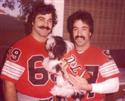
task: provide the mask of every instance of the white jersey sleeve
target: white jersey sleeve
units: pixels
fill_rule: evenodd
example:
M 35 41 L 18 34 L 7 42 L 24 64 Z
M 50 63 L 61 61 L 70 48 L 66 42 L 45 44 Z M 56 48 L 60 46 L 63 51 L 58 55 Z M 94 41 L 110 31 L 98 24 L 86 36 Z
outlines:
M 97 93 L 105 94 L 108 93 L 113 93 L 118 91 L 119 89 L 119 78 L 117 77 L 113 78 L 111 78 L 105 81 L 100 83 L 92 84 L 92 92 Z

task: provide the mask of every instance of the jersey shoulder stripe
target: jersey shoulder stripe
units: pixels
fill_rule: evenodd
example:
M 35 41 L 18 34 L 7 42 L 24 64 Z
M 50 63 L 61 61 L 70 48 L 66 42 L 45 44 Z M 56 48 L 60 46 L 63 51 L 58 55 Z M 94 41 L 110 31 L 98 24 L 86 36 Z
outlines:
M 119 74 L 119 70 L 118 70 L 117 66 L 113 60 L 111 60 L 107 62 L 101 66 L 100 66 L 99 70 L 102 76 L 105 77 L 109 77 L 116 74 Z
M 25 68 L 17 64 L 13 63 L 9 61 L 6 61 L 5 63 L 2 71 L 1 74 L 4 75 L 11 77 L 13 79 L 18 80 L 19 78 L 23 73 L 25 69 Z

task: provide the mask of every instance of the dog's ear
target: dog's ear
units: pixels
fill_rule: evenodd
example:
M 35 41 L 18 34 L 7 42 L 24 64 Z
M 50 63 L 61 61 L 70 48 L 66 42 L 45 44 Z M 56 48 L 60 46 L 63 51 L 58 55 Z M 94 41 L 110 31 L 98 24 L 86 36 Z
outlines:
M 55 56 L 55 58 L 59 59 L 59 60 L 63 57 L 67 50 L 66 44 L 63 38 L 59 36 L 55 36 L 54 39 L 55 39 L 55 43 L 56 43 L 54 47 L 53 48 L 53 52 Z
M 48 51 L 51 50 L 53 49 L 50 49 L 54 47 L 56 43 L 55 44 L 55 40 L 53 36 L 49 36 L 47 39 L 45 45 L 46 43 L 46 48 Z
M 53 52 L 55 56 L 55 58 L 57 58 L 59 60 L 63 57 L 66 52 L 66 46 L 62 45 L 55 45 L 54 49 L 53 47 Z
M 67 40 L 65 40 L 65 41 L 67 48 L 67 53 L 74 48 L 74 44 L 71 42 Z

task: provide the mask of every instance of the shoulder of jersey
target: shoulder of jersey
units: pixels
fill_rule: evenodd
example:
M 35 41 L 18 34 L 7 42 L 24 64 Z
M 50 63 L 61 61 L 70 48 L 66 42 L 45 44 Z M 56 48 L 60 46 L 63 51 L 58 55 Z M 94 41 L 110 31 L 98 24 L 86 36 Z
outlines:
M 26 36 L 22 38 L 15 42 L 12 46 L 19 47 L 23 46 L 27 44 L 30 38 L 29 34 L 28 36 Z

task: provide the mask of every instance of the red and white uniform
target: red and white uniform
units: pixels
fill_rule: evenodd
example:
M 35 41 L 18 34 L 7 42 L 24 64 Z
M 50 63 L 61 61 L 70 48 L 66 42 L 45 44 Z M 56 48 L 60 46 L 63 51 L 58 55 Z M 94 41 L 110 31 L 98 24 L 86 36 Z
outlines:
M 89 83 L 99 83 L 104 81 L 108 79 L 109 78 L 118 77 L 119 75 L 119 71 L 115 63 L 111 58 L 109 60 L 109 56 L 105 54 L 105 51 L 104 51 L 99 48 L 97 48 L 93 46 L 89 47 L 85 52 L 79 54 L 75 49 L 74 49 L 67 54 L 66 55 L 64 59 L 67 61 L 69 66 L 67 67 L 67 71 L 73 75 L 75 76 L 78 75 L 82 77 L 84 77 L 84 75 L 85 71 L 86 71 L 91 74 L 91 78 L 89 79 Z M 83 98 L 82 97 L 82 101 L 102 101 L 100 100 L 104 99 L 105 95 L 103 94 L 99 94 L 95 93 L 87 92 Z M 73 99 L 68 100 L 71 101 L 73 101 Z
M 14 83 L 15 83 L 17 91 L 25 95 L 26 95 L 38 98 L 47 98 L 53 95 L 49 94 L 50 90 L 53 86 L 54 85 L 51 77 L 52 77 L 45 69 L 44 67 L 43 69 L 42 63 L 44 58 L 47 57 L 47 52 L 45 49 L 44 43 L 37 42 L 31 35 L 29 35 L 15 43 L 9 50 L 7 56 L 6 60 L 1 73 L 1 78 L 7 80 L 11 81 Z

